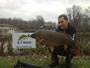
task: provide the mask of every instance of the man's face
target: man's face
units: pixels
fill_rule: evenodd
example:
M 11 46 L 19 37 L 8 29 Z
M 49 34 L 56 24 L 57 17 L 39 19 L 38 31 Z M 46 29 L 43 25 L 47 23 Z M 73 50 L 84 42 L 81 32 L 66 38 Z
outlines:
M 58 19 L 58 26 L 62 29 L 67 29 L 68 25 L 68 21 L 63 18 L 65 17 L 62 17 Z

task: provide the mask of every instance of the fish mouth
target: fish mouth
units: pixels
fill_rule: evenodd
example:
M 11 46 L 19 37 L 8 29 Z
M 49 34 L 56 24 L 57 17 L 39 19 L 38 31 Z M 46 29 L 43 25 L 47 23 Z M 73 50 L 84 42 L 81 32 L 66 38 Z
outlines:
M 31 36 L 29 37 L 36 38 L 36 34 L 31 34 L 33 35 L 29 35 Z

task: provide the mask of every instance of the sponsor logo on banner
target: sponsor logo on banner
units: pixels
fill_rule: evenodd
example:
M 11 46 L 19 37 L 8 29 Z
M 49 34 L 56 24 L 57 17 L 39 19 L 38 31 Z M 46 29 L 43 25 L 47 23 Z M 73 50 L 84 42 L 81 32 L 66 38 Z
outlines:
M 30 37 L 30 35 L 33 33 L 14 33 L 13 36 L 13 48 L 36 48 L 36 40 Z

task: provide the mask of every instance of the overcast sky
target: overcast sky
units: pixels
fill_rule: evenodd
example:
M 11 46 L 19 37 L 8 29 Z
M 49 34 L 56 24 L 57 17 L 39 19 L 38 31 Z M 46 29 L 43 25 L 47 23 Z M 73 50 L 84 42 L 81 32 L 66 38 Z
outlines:
M 11 18 L 15 17 L 20 18 L 27 20 L 29 20 L 35 18 L 35 17 L 40 15 L 41 16 L 46 20 L 44 21 L 52 21 L 56 22 L 57 20 L 58 15 L 63 14 L 61 13 L 65 13 L 66 9 L 67 8 L 72 7 L 73 3 L 74 5 L 78 5 L 84 8 L 88 8 L 86 7 L 90 6 L 90 0 L 0 0 L 0 18 L 6 18 L 11 17 Z

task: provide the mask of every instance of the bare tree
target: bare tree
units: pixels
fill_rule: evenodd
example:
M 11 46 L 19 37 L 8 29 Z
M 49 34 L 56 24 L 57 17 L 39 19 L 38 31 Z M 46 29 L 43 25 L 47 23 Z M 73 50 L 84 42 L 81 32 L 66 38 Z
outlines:
M 80 26 L 82 19 L 81 21 L 82 17 L 82 11 L 81 13 L 82 9 L 81 10 L 80 6 L 75 6 L 75 5 L 71 8 L 67 8 L 67 14 L 69 18 L 70 23 L 74 25 L 75 26 L 77 31 L 79 31 Z

